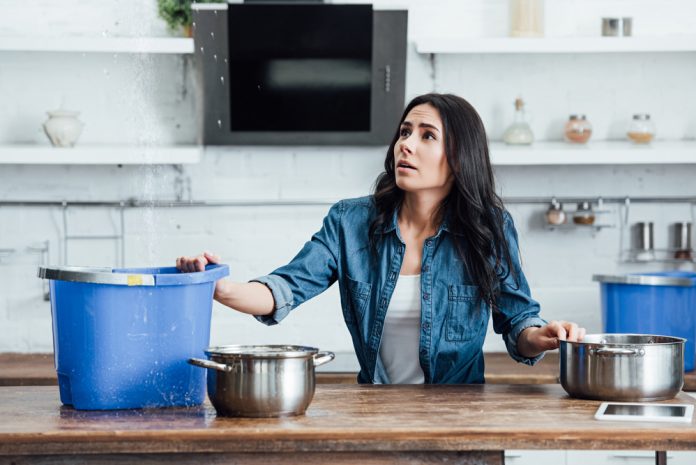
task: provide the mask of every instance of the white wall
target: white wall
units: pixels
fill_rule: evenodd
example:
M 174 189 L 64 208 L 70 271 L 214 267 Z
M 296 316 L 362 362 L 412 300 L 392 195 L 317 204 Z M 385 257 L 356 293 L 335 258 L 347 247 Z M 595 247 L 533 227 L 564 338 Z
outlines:
M 667 54 L 436 56 L 433 69 L 429 57 L 417 54 L 410 42 L 407 83 L 407 98 L 432 90 L 459 93 L 478 107 L 493 140 L 499 139 L 512 114 L 512 101 L 520 94 L 527 101 L 533 129 L 539 139 L 557 140 L 568 113 L 583 112 L 594 123 L 596 139 L 620 139 L 626 118 L 639 111 L 653 114 L 660 139 L 696 138 L 696 56 L 692 53 Z M 195 121 L 190 59 L 176 56 L 0 52 L 0 143 L 49 144 L 41 128 L 46 111 L 62 105 L 80 111 L 86 126 L 79 143 L 167 144 L 195 142 Z M 265 273 L 289 260 L 318 227 L 328 207 L 263 207 L 152 209 L 126 209 L 126 265 L 131 266 L 170 265 L 176 256 L 208 249 L 220 253 L 231 267 L 233 280 L 246 280 Z M 380 169 L 385 147 L 232 147 L 207 150 L 201 164 L 183 167 L 194 200 L 330 200 L 367 194 Z M 0 207 L 0 249 L 15 248 L 21 253 L 0 257 L 0 351 L 49 351 L 52 347 L 50 307 L 42 298 L 42 282 L 34 276 L 40 259 L 25 248 L 48 240 L 51 263 L 114 266 L 118 251 L 113 241 L 72 242 L 66 258 L 61 255 L 62 215 L 60 208 Z M 587 230 L 547 231 L 542 226 L 542 206 L 509 205 L 520 232 L 526 273 L 546 319 L 574 319 L 593 331 L 601 330 L 597 285 L 591 282 L 592 273 L 657 269 L 649 265 L 628 267 L 617 262 L 622 230 L 609 228 L 594 234 Z M 174 199 L 178 174 L 172 167 L 129 167 L 0 165 L 0 200 L 79 200 Z M 642 196 L 694 195 L 695 166 L 545 167 L 497 167 L 499 189 L 504 196 Z M 20 35 L 148 36 L 168 34 L 155 12 L 154 2 L 69 0 L 65 2 L 5 0 L 0 37 Z M 336 288 L 307 303 L 278 327 L 268 328 L 247 317 L 215 306 L 212 344 L 277 342 L 310 344 L 338 351 L 351 350 L 350 339 L 341 319 Z M 547 0 L 547 35 L 599 35 L 599 17 L 606 15 L 633 15 L 635 34 L 691 33 L 696 19 L 696 5 L 687 0 L 662 1 L 657 9 L 651 1 Z M 382 8 L 410 7 L 410 39 L 436 34 L 451 36 L 506 35 L 507 1 L 394 1 L 374 2 Z M 690 205 L 636 205 L 631 208 L 629 222 L 655 220 L 657 247 L 666 245 L 667 223 L 694 217 Z M 113 234 L 118 228 L 118 211 L 70 207 L 67 214 L 70 233 Z M 491 335 L 486 342 L 486 350 L 504 350 L 499 337 Z M 605 220 L 616 223 L 620 214 L 613 205 Z

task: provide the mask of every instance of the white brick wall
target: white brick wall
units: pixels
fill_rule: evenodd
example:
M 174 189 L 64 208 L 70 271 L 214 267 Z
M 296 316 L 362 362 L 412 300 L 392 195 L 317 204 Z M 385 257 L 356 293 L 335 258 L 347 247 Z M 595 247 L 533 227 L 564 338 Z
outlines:
M 628 54 L 573 56 L 437 56 L 433 82 L 428 57 L 415 54 L 412 43 L 409 50 L 407 97 L 431 90 L 459 92 L 478 108 L 493 139 L 499 138 L 512 113 L 512 101 L 520 93 L 528 102 L 534 130 L 539 139 L 558 139 L 563 121 L 570 112 L 584 111 L 595 125 L 597 138 L 620 138 L 622 121 L 634 112 L 647 111 L 654 115 L 660 138 L 696 138 L 696 61 L 693 54 Z M 86 126 L 79 143 L 192 143 L 195 139 L 195 120 L 189 60 L 174 56 L 19 53 L 1 52 L 0 67 L 0 143 L 49 143 L 41 129 L 46 111 L 60 105 L 80 110 Z M 125 213 L 127 266 L 168 265 L 179 255 L 211 250 L 223 256 L 235 280 L 246 280 L 268 272 L 290 259 L 319 226 L 328 206 L 289 207 L 129 209 Z M 385 147 L 231 147 L 208 149 L 201 164 L 184 167 L 194 200 L 330 200 L 367 194 L 382 166 Z M 597 287 L 590 279 L 593 273 L 655 268 L 618 265 L 620 229 L 606 229 L 594 235 L 585 230 L 547 232 L 541 225 L 542 207 L 511 205 L 520 235 L 526 274 L 547 319 L 575 319 L 594 331 L 601 330 Z M 27 246 L 49 240 L 52 264 L 62 261 L 62 220 L 60 208 L 0 207 L 0 249 L 16 248 L 22 253 L 0 259 L 0 351 L 48 351 L 52 348 L 50 308 L 41 298 L 42 284 L 35 276 L 40 256 L 24 252 Z M 175 183 L 178 173 L 170 167 L 0 166 L 0 200 L 20 199 L 69 200 L 173 199 L 176 194 Z M 695 166 L 616 167 L 501 167 L 496 170 L 500 189 L 504 196 L 694 195 Z M 0 26 L 0 36 L 23 34 L 56 35 L 162 35 L 167 33 L 153 9 L 154 2 L 70 0 L 67 4 L 38 0 L 31 3 L 9 0 L 3 7 L 7 17 Z M 279 327 L 267 328 L 252 319 L 216 305 L 213 318 L 212 344 L 277 342 L 309 344 L 338 351 L 351 350 L 351 342 L 341 320 L 337 289 L 332 289 L 303 306 Z M 633 14 L 636 34 L 691 33 L 696 9 L 688 0 L 663 2 L 657 12 L 648 1 L 546 0 L 548 35 L 597 34 L 599 18 L 605 14 Z M 410 6 L 411 39 L 442 32 L 454 36 L 505 35 L 507 1 L 376 1 L 378 7 Z M 119 230 L 116 210 L 71 208 L 68 215 L 71 233 L 111 234 Z M 668 222 L 693 218 L 690 206 L 633 206 L 630 221 L 655 220 L 657 247 L 664 246 Z M 77 265 L 113 266 L 119 254 L 115 243 L 99 241 L 71 242 L 67 262 Z M 498 336 L 487 339 L 487 350 L 504 350 Z M 616 222 L 618 212 L 608 216 Z

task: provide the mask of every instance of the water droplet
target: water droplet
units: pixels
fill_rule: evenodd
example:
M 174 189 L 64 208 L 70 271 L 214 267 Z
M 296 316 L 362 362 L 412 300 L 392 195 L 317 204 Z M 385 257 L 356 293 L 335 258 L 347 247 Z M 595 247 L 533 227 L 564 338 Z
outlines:
M 227 65 L 228 62 L 227 57 L 226 59 L 225 57 L 224 61 Z
M 214 10 L 214 15 L 217 15 L 218 13 L 218 11 L 216 10 Z
M 106 30 L 105 30 L 102 32 L 102 36 L 105 37 L 109 36 L 108 35 L 108 31 Z
M 222 75 L 220 78 L 221 84 L 225 85 L 224 84 L 224 78 Z
M 201 53 L 203 54 L 204 52 L 204 48 L 202 45 L 200 48 Z
M 105 74 L 108 78 L 109 74 L 109 71 L 106 69 L 103 70 L 104 76 Z
M 192 22 L 192 27 L 195 28 L 196 26 L 196 22 L 194 22 L 196 21 Z
M 217 56 L 218 55 L 214 54 L 213 57 L 216 62 L 217 62 Z
M 214 32 L 211 32 L 210 34 L 212 39 L 214 40 Z
M 217 121 L 217 123 L 219 128 L 222 128 L 222 122 L 219 118 Z
M 259 85 L 261 84 L 257 85 L 257 90 L 260 91 L 261 91 L 261 85 Z

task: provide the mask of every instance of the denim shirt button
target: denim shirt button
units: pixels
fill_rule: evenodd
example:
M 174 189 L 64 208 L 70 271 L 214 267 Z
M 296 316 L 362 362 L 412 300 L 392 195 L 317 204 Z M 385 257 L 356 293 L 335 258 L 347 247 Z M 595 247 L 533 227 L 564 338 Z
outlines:
M 424 300 L 429 300 L 430 295 L 426 293 L 423 296 Z
M 430 267 L 426 265 L 423 269 L 424 272 L 428 272 L 430 269 Z
M 431 325 L 427 322 L 425 322 L 424 324 L 423 322 L 422 329 L 426 331 L 429 330 L 430 326 Z
M 430 247 L 431 243 L 430 239 L 429 241 L 428 239 L 426 242 L 425 240 L 425 245 L 428 247 Z
M 420 352 L 421 355 L 427 355 L 427 353 L 426 349 L 421 349 Z

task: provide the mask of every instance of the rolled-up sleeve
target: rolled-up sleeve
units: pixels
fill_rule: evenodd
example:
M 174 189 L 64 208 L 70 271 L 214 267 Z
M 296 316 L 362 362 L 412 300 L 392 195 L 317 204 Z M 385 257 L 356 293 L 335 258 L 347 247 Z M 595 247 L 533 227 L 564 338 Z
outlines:
M 336 281 L 339 258 L 339 246 L 340 224 L 343 208 L 343 202 L 333 205 L 324 219 L 322 228 L 308 241 L 290 263 L 275 270 L 270 274 L 253 279 L 249 282 L 259 282 L 269 287 L 274 299 L 274 312 L 268 315 L 254 316 L 257 320 L 267 325 L 273 325 L 277 324 L 299 305 L 328 289 Z
M 539 317 L 540 306 L 532 297 L 526 278 L 521 268 L 518 240 L 518 236 L 512 219 L 509 213 L 505 212 L 504 230 L 505 236 L 509 249 L 513 272 L 507 272 L 507 268 L 505 268 L 504 278 L 501 284 L 501 291 L 493 316 L 494 331 L 502 335 L 508 352 L 514 360 L 529 365 L 534 365 L 543 357 L 544 353 L 532 358 L 522 356 L 519 352 L 517 343 L 520 335 L 526 328 L 544 326 L 547 322 Z

